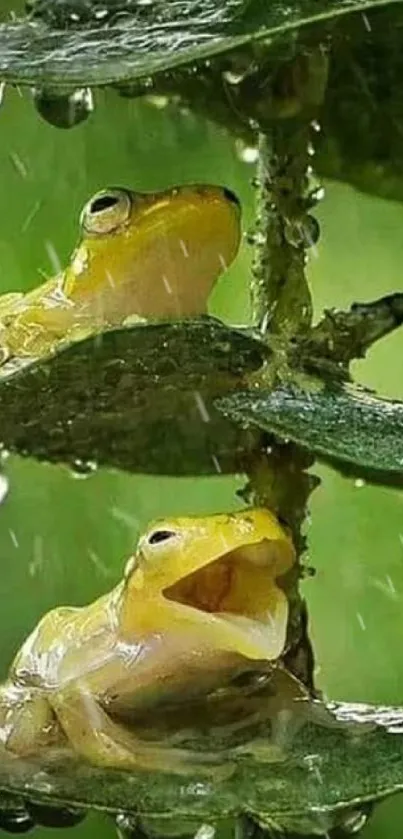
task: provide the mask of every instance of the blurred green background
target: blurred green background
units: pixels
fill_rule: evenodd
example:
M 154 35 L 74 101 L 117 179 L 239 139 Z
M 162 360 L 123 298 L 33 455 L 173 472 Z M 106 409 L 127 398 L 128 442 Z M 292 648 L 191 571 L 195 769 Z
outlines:
M 126 185 L 138 190 L 156 190 L 184 181 L 221 182 L 235 190 L 243 202 L 245 231 L 251 223 L 254 197 L 251 182 L 254 167 L 241 161 L 232 140 L 222 131 L 188 113 L 107 95 L 97 95 L 95 112 L 86 123 L 66 133 L 50 127 L 36 115 L 28 92 L 6 90 L 1 113 L 0 168 L 0 292 L 32 288 L 66 262 L 76 239 L 80 209 L 93 192 L 107 185 Z M 3 465 L 10 484 L 8 494 L 0 509 L 1 594 L 0 675 L 5 675 L 12 656 L 40 616 L 55 604 L 83 604 L 113 586 L 146 521 L 157 516 L 209 512 L 239 507 L 235 494 L 243 478 L 180 479 L 154 478 L 102 471 L 80 480 L 67 470 L 10 457 Z M 315 577 L 304 583 L 317 659 L 319 684 L 331 698 L 403 704 L 403 662 L 401 654 L 403 571 L 403 496 L 396 491 L 362 485 L 317 465 L 322 484 L 312 497 L 309 524 L 309 563 L 318 570 Z M 323 233 L 309 267 L 317 314 L 325 306 L 346 306 L 354 300 L 366 300 L 399 289 L 403 259 L 403 207 L 364 196 L 343 185 L 327 184 L 325 199 L 317 212 Z M 385 339 L 356 370 L 358 378 L 385 394 L 403 397 L 401 363 L 403 333 Z M 212 311 L 234 324 L 248 320 L 247 274 L 251 255 L 245 243 L 235 265 L 220 281 L 212 299 Z M 403 800 L 395 799 L 381 806 L 365 832 L 365 837 L 400 837 Z M 114 835 L 114 827 L 100 817 L 92 817 L 73 832 L 77 838 Z M 38 838 L 69 834 L 58 830 L 36 831 Z

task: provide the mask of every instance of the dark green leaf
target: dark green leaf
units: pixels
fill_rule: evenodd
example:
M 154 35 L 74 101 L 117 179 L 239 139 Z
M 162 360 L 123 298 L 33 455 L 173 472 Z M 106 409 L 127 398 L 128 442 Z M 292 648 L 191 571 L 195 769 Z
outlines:
M 327 92 L 320 117 L 322 131 L 317 143 L 318 152 L 316 166 L 321 175 L 347 182 L 362 190 L 382 197 L 401 201 L 403 197 L 403 164 L 401 123 L 403 118 L 401 91 L 403 44 L 403 7 L 395 6 L 373 9 L 365 19 L 360 15 L 349 17 L 338 30 L 333 41 Z
M 261 727 L 259 744 L 235 758 L 236 772 L 225 780 L 210 782 L 196 773 L 187 777 L 166 773 L 103 771 L 78 762 L 65 754 L 54 755 L 46 760 L 16 760 L 3 754 L 0 765 L 0 792 L 2 808 L 9 811 L 23 806 L 27 800 L 54 806 L 105 810 L 111 813 L 124 812 L 138 816 L 140 824 L 150 836 L 178 836 L 194 833 L 201 823 L 219 822 L 230 817 L 248 815 L 263 825 L 283 830 L 323 834 L 368 802 L 379 800 L 403 789 L 403 709 L 342 704 L 329 706 L 299 700 L 288 712 L 287 727 L 282 726 L 282 749 L 270 739 L 271 722 Z
M 306 389 L 295 384 L 280 387 L 272 391 L 244 391 L 219 399 L 216 404 L 223 413 L 236 422 L 259 427 L 275 434 L 284 439 L 289 439 L 320 455 L 365 468 L 387 472 L 403 473 L 403 403 L 383 400 L 359 388 L 330 386 L 318 382 Z
M 269 3 L 265 0 L 156 0 L 148 4 L 115 0 L 60 0 L 43 0 L 35 6 L 44 20 L 3 24 L 0 28 L 0 78 L 17 83 L 56 85 L 95 85 L 132 80 L 220 54 L 253 41 L 266 39 L 297 28 L 303 24 L 329 19 L 351 12 L 385 4 L 387 0 L 297 0 L 290 4 Z
M 78 470 L 91 470 L 91 463 L 137 472 L 176 474 L 190 474 L 235 471 L 239 468 L 238 459 L 247 449 L 251 439 L 225 420 L 213 406 L 213 399 L 239 386 L 241 376 L 260 367 L 265 349 L 247 333 L 230 329 L 214 319 L 205 318 L 195 321 L 149 325 L 111 331 L 69 346 L 52 357 L 15 370 L 3 366 L 0 381 L 0 438 L 5 448 L 40 459 L 71 464 Z

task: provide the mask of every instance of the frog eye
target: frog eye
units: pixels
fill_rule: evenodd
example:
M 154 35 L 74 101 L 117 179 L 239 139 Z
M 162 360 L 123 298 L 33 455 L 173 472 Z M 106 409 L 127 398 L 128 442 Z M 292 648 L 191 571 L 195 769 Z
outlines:
M 124 189 L 116 188 L 111 188 L 99 192 L 92 197 L 87 203 L 83 209 L 80 220 L 81 227 L 88 233 L 97 235 L 109 234 L 123 225 L 129 218 L 131 213 L 132 203 L 130 193 Z
M 164 530 L 156 530 L 152 532 L 148 538 L 148 543 L 151 545 L 159 544 L 173 538 L 177 535 L 174 531 Z

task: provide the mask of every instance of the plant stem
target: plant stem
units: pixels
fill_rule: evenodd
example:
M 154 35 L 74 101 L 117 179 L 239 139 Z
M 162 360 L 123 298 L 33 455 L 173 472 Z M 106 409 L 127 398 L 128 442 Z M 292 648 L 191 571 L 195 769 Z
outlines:
M 310 146 L 310 124 L 295 125 L 295 121 L 283 120 L 273 124 L 270 136 L 259 134 L 259 148 L 257 212 L 256 250 L 251 287 L 253 320 L 255 324 L 265 334 L 270 328 L 270 333 L 289 338 L 310 328 L 312 316 L 312 305 L 310 292 L 305 275 L 306 249 L 316 238 L 317 223 L 306 212 L 306 194 L 309 186 Z

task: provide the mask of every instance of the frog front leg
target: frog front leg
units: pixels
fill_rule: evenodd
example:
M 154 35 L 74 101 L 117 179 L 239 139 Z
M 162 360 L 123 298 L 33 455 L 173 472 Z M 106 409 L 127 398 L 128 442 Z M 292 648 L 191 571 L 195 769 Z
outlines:
M 45 695 L 37 689 L 17 686 L 7 683 L 0 687 L 0 743 L 9 751 L 20 756 L 27 756 L 33 753 L 37 753 L 38 749 L 45 747 L 54 739 L 56 723 L 54 714 Z
M 80 756 L 95 765 L 106 768 L 133 770 L 163 771 L 178 774 L 206 775 L 212 780 L 220 780 L 232 774 L 235 765 L 225 762 L 218 765 L 217 754 L 197 754 L 190 750 L 166 747 L 138 739 L 136 735 L 110 718 L 99 702 L 82 682 L 51 695 L 50 701 L 60 724 L 73 750 Z

